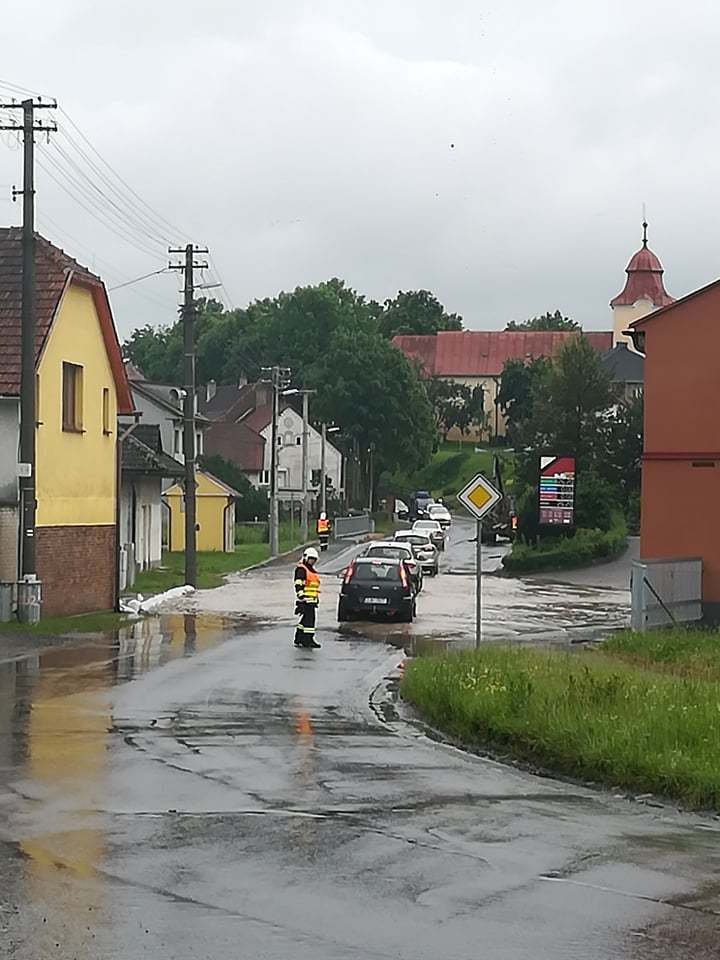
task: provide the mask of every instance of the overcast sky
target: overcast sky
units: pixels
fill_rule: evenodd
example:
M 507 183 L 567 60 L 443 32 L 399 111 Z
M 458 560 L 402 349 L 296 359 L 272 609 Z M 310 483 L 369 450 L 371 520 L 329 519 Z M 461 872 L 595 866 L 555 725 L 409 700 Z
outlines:
M 712 0 L 691 0 L 683 6 L 661 0 L 610 0 L 593 5 L 561 0 L 445 0 L 141 0 L 112 4 L 86 0 L 28 0 L 3 7 L 2 79 L 53 96 L 125 181 L 186 236 L 209 246 L 233 305 L 338 275 L 366 295 L 382 300 L 400 289 L 429 288 L 471 328 L 488 329 L 558 307 L 590 328 L 610 327 L 609 300 L 622 288 L 627 260 L 640 243 L 643 202 L 647 205 L 651 245 L 664 263 L 667 290 L 677 297 L 717 277 L 720 238 L 716 66 L 720 37 L 720 10 Z M 101 225 L 39 168 L 37 203 L 40 230 L 104 276 L 109 286 L 162 267 L 165 236 L 120 238 Z M 179 275 L 161 275 L 111 294 L 121 337 L 141 324 L 173 320 Z M 0 143 L 0 223 L 19 222 L 20 208 L 9 200 L 9 185 L 19 180 L 21 159 L 9 134 Z M 100 197 L 56 149 L 57 144 L 93 178 L 64 137 L 57 136 L 44 164 L 69 186 L 56 164 L 73 172 L 94 198 Z M 57 119 L 82 144 L 62 113 Z

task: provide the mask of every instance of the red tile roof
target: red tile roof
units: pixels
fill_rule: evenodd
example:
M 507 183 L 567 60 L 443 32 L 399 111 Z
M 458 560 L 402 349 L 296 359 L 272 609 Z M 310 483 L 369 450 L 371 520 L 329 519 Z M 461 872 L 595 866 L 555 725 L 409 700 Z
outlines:
M 633 305 L 639 300 L 644 299 L 649 300 L 656 307 L 666 306 L 674 302 L 674 298 L 667 293 L 664 287 L 663 276 L 664 270 L 658 257 L 649 249 L 645 240 L 643 247 L 634 254 L 626 269 L 627 279 L 622 292 L 610 301 L 611 306 Z
M 256 432 L 259 433 L 269 425 L 272 421 L 272 407 L 268 405 L 257 407 L 240 421 L 242 423 Z
M 233 422 L 213 421 L 206 432 L 204 440 L 204 448 L 207 455 L 218 455 L 232 462 L 241 470 L 247 472 L 260 472 L 263 468 L 265 439 L 249 427 L 243 422 Z
M 553 356 L 565 341 L 576 334 L 571 331 L 554 332 L 526 331 L 448 331 L 432 335 L 398 335 L 392 341 L 409 359 L 419 362 L 425 375 L 444 377 L 468 377 L 499 376 L 502 372 L 505 362 L 510 359 L 532 359 Z M 613 334 L 609 332 L 588 332 L 584 334 L 593 347 L 603 354 L 612 348 Z
M 36 329 L 35 346 L 36 364 L 52 324 L 63 293 L 69 283 L 77 283 L 88 288 L 92 293 L 101 326 L 103 337 L 116 384 L 119 414 L 130 414 L 134 409 L 105 287 L 100 279 L 44 238 L 36 236 Z M 16 227 L 0 227 L 0 395 L 15 396 L 19 394 L 21 369 L 21 341 L 22 269 L 21 229 Z

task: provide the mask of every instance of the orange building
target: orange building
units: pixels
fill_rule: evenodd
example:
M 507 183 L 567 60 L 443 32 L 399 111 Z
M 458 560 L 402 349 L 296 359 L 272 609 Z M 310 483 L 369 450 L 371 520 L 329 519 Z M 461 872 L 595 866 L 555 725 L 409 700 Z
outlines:
M 703 562 L 703 607 L 705 615 L 714 619 L 720 615 L 720 415 L 720 279 L 632 323 L 630 329 L 637 349 L 645 353 L 645 408 L 641 535 L 641 559 L 701 557 Z

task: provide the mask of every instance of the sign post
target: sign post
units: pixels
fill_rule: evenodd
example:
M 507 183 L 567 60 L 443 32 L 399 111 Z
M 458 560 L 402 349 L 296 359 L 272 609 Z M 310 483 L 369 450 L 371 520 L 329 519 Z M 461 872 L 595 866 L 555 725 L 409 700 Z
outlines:
M 502 498 L 502 494 L 481 474 L 477 474 L 458 494 L 458 499 L 468 511 L 476 519 L 476 623 L 475 648 L 479 647 L 481 642 L 482 628 L 482 519 Z

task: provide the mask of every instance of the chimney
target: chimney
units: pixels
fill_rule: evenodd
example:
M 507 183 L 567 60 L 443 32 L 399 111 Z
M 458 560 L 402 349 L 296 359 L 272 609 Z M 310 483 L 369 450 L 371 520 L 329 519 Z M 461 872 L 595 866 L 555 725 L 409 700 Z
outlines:
M 217 390 L 216 380 L 212 379 L 207 382 L 206 387 L 206 403 L 208 403 L 213 399 L 216 394 Z

